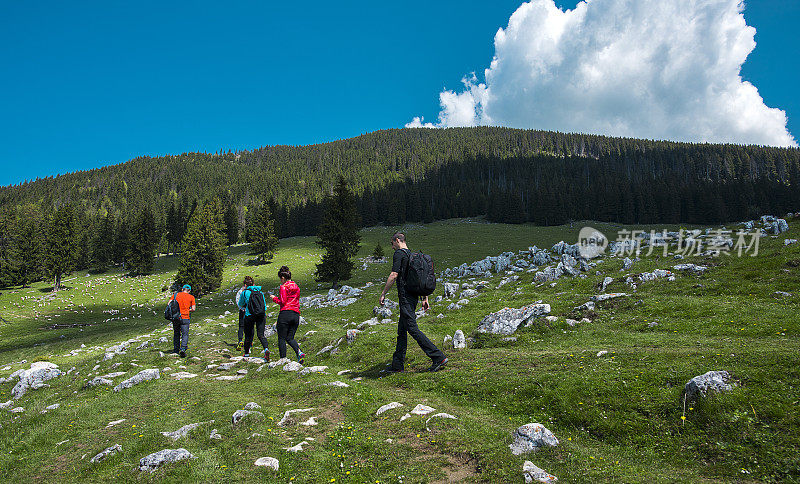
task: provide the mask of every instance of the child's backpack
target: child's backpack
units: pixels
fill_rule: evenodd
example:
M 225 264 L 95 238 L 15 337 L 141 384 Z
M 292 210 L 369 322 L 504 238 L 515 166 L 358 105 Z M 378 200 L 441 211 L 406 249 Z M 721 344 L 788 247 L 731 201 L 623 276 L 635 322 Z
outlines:
M 247 306 L 247 310 L 250 315 L 254 315 L 259 316 L 265 314 L 265 301 L 264 294 L 260 291 L 254 291 L 248 288 L 246 290 L 250 291 L 250 295 Z
M 404 285 L 406 292 L 412 295 L 424 297 L 428 296 L 433 293 L 436 287 L 436 276 L 434 271 L 432 257 L 421 252 L 412 253 L 408 251 L 408 259 L 404 276 Z

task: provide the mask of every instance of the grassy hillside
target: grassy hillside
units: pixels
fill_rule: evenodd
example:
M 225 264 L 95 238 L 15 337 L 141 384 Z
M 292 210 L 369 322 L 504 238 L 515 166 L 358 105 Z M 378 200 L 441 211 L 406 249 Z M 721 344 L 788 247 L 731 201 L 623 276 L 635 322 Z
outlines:
M 257 480 L 273 482 L 523 482 L 522 465 L 527 459 L 566 482 L 795 482 L 800 480 L 800 387 L 800 317 L 800 244 L 783 246 L 783 238 L 800 238 L 800 224 L 791 220 L 789 233 L 762 239 L 758 257 L 689 258 L 645 257 L 623 273 L 621 258 L 608 257 L 584 278 L 563 278 L 551 284 L 534 284 L 531 272 L 497 289 L 505 274 L 488 278 L 488 287 L 461 309 L 446 311 L 450 299 L 435 304 L 419 325 L 451 358 L 445 371 L 427 373 L 430 362 L 411 340 L 405 373 L 386 376 L 379 371 L 391 360 L 397 325 L 371 325 L 334 355 L 314 355 L 372 315 L 389 264 L 371 263 L 347 284 L 366 289 L 357 302 L 344 308 L 305 309 L 298 339 L 307 354 L 306 366 L 328 365 L 327 374 L 300 375 L 240 360 L 230 371 L 206 368 L 235 358 L 236 318 L 231 300 L 244 274 L 269 287 L 277 286 L 277 266 L 289 264 L 304 295 L 327 292 L 311 278 L 320 253 L 312 238 L 283 239 L 273 264 L 250 267 L 245 246 L 232 248 L 221 291 L 200 299 L 190 331 L 189 358 L 182 360 L 170 355 L 172 331 L 161 317 L 166 295 L 162 290 L 177 270 L 175 258 L 160 258 L 153 276 L 133 278 L 114 273 L 100 275 L 74 274 L 66 283 L 69 289 L 53 295 L 45 285 L 2 291 L 0 303 L 0 378 L 45 359 L 73 372 L 47 382 L 51 387 L 30 391 L 8 408 L 23 407 L 22 414 L 0 409 L 0 479 L 11 482 L 31 482 L 47 478 L 68 482 L 159 481 L 231 482 Z M 548 248 L 560 240 L 574 242 L 581 225 L 554 227 L 488 224 L 480 220 L 460 219 L 404 228 L 412 246 L 433 254 L 438 270 L 535 245 Z M 538 300 L 550 304 L 559 321 L 518 329 L 515 341 L 473 332 L 483 316 L 506 307 L 520 307 Z M 690 379 L 711 370 L 727 370 L 738 380 L 735 390 L 683 406 L 683 386 Z M 514 429 L 529 422 L 543 423 L 560 440 L 560 445 L 516 458 L 508 449 Z M 704 274 L 679 273 L 672 282 L 661 279 L 640 283 L 635 293 L 624 283 L 624 276 L 689 261 L 710 266 Z M 86 380 L 113 372 L 126 372 L 114 384 L 147 368 L 162 368 L 161 377 L 117 393 L 107 386 L 83 389 Z M 187 448 L 196 459 L 164 466 L 152 474 L 138 471 L 139 459 L 162 448 Z M 599 292 L 598 285 L 606 275 L 615 278 L 607 292 L 628 292 L 632 295 L 599 304 L 593 313 L 572 310 Z M 387 240 L 395 228 L 372 228 L 363 230 L 361 257 L 368 256 L 379 241 L 389 253 Z M 265 418 L 232 426 L 231 415 L 250 401 L 258 403 Z M 455 416 L 456 420 L 416 416 L 400 421 L 400 417 L 420 403 Z M 441 342 L 458 329 L 475 338 L 465 350 L 454 350 Z M 211 419 L 175 443 L 159 433 Z M 105 348 L 138 337 L 126 352 L 103 362 Z M 116 443 L 124 450 L 98 465 L 88 459 Z M 281 461 L 278 472 L 254 466 L 255 460 L 268 455 Z M 287 409 L 308 409 L 286 426 L 277 426 Z M 242 368 L 249 371 L 241 381 L 218 381 L 214 375 L 233 375 Z M 394 401 L 405 405 L 376 417 L 377 408 Z M 0 385 L 0 403 L 11 399 L 11 382 Z M 565 319 L 585 316 L 593 321 L 570 327 Z M 592 224 L 610 236 L 622 226 Z M 180 381 L 170 375 L 179 370 L 199 375 Z M 338 380 L 348 384 L 347 389 L 322 385 Z M 57 402 L 61 407 L 41 415 L 42 409 Z M 297 424 L 316 416 L 316 427 Z M 306 439 L 301 452 L 286 451 Z M 277 339 L 269 340 L 277 360 Z M 214 428 L 223 439 L 208 438 Z

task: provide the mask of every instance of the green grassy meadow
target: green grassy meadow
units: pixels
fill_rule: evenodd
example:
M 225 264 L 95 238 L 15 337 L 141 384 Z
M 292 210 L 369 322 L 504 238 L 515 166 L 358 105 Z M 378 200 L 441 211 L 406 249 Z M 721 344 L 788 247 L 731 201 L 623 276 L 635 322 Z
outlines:
M 429 314 L 419 319 L 421 329 L 449 355 L 449 366 L 437 373 L 426 372 L 430 362 L 410 337 L 406 373 L 382 375 L 395 346 L 396 324 L 370 326 L 333 356 L 315 353 L 345 335 L 346 330 L 370 318 L 391 264 L 358 264 L 349 285 L 361 288 L 371 282 L 357 302 L 344 308 L 302 309 L 307 322 L 297 332 L 308 366 L 328 365 L 327 374 L 301 375 L 242 361 L 229 371 L 206 370 L 207 365 L 229 362 L 235 353 L 237 315 L 232 299 L 245 274 L 270 289 L 278 286 L 277 267 L 288 264 L 304 296 L 329 290 L 312 279 L 321 253 L 313 238 L 284 238 L 272 263 L 253 267 L 246 246 L 231 247 L 221 290 L 198 299 L 189 338 L 189 358 L 159 354 L 172 348 L 172 327 L 162 318 L 168 286 L 177 271 L 177 257 L 160 256 L 153 276 L 127 277 L 117 270 L 102 274 L 75 273 L 65 278 L 67 289 L 53 294 L 48 283 L 0 290 L 0 378 L 41 359 L 55 363 L 66 374 L 13 402 L 23 413 L 0 410 L 0 478 L 5 482 L 33 482 L 45 479 L 66 482 L 291 482 L 296 483 L 523 482 L 522 465 L 527 459 L 565 482 L 800 482 L 800 244 L 784 246 L 783 238 L 800 238 L 800 223 L 791 218 L 789 233 L 761 239 L 758 257 L 644 257 L 622 273 L 622 258 L 606 257 L 584 278 L 561 277 L 554 286 L 532 284 L 534 273 L 519 272 L 520 280 L 495 288 L 505 275 L 493 275 L 487 288 L 461 309 L 446 311 L 448 300 L 433 304 Z M 560 227 L 490 224 L 478 219 L 462 219 L 403 227 L 411 247 L 432 254 L 438 271 L 505 252 L 575 241 L 583 223 Z M 483 316 L 506 307 L 520 307 L 542 299 L 559 321 L 518 329 L 515 341 L 474 332 Z M 728 370 L 738 382 L 734 390 L 684 405 L 683 386 L 690 379 L 711 370 Z M 511 455 L 512 431 L 529 422 L 541 422 L 559 438 L 560 445 L 522 456 Z M 165 369 L 159 378 L 116 393 L 106 386 L 83 389 L 86 380 L 112 372 L 126 372 L 115 384 L 147 368 Z M 623 277 L 685 262 L 710 266 L 704 274 L 676 273 L 677 280 L 641 282 L 633 293 Z M 187 448 L 196 459 L 165 465 L 152 474 L 138 470 L 139 459 L 162 448 Z M 364 228 L 359 259 L 370 255 L 378 242 L 391 258 L 388 240 L 397 226 Z M 573 310 L 597 293 L 605 275 L 615 279 L 606 292 L 627 292 L 631 295 L 602 303 L 590 314 Z M 258 403 L 265 418 L 232 426 L 231 415 L 250 401 Z M 420 403 L 458 417 L 454 420 L 414 416 L 400 422 L 400 417 Z M 442 339 L 460 329 L 475 338 L 465 350 L 447 348 Z M 159 434 L 187 424 L 210 421 L 176 442 Z M 103 362 L 104 348 L 139 336 L 125 353 Z M 123 451 L 96 465 L 88 460 L 114 443 Z M 255 460 L 268 455 L 281 461 L 278 472 L 254 466 Z M 286 410 L 310 408 L 286 427 L 276 425 Z M 240 381 L 219 381 L 208 375 L 234 375 L 239 368 L 249 371 Z M 624 226 L 587 223 L 611 236 Z M 169 375 L 176 370 L 196 373 L 198 377 L 179 381 Z M 0 385 L 0 403 L 11 399 L 11 382 Z M 379 407 L 394 400 L 404 406 L 376 416 Z M 570 327 L 564 319 L 586 317 L 593 321 Z M 316 426 L 298 425 L 311 415 L 319 420 Z M 350 384 L 347 389 L 323 385 L 337 380 Z M 277 337 L 269 338 L 274 361 L 277 357 Z M 305 440 L 301 453 L 285 450 Z M 45 407 L 58 403 L 60 408 L 41 414 Z M 224 438 L 208 438 L 213 428 Z

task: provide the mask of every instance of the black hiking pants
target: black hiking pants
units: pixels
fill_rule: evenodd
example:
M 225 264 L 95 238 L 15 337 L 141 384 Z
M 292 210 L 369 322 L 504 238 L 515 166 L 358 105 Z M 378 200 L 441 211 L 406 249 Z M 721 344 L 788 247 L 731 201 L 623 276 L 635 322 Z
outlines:
M 238 328 L 237 337 L 238 335 L 238 340 L 239 342 L 243 342 L 244 332 L 244 327 L 245 311 L 243 310 L 239 310 Z
M 254 332 L 258 337 L 264 349 L 268 349 L 268 341 L 265 335 L 266 315 L 262 314 L 263 315 L 249 315 L 244 318 L 244 353 L 249 355 L 254 338 Z
M 299 345 L 295 339 L 295 335 L 299 325 L 299 314 L 291 310 L 281 310 L 279 313 L 276 326 L 278 337 L 278 342 L 280 358 L 285 358 L 287 354 L 286 343 L 293 348 L 299 360 L 301 353 Z
M 445 358 L 444 353 L 435 346 L 418 327 L 415 312 L 418 301 L 418 297 L 399 293 L 398 295 L 400 316 L 398 326 L 398 332 L 396 348 L 392 360 L 392 369 L 400 371 L 403 370 L 407 347 L 407 334 L 411 336 L 418 344 L 425 354 L 435 362 L 439 362 Z

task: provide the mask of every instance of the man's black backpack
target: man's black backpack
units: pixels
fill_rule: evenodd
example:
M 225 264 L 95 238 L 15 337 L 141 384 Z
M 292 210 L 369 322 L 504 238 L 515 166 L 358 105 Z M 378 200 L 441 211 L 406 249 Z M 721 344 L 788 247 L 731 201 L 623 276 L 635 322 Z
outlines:
M 164 316 L 166 320 L 173 321 L 181 319 L 180 305 L 175 298 L 177 292 L 169 302 L 165 310 Z
M 260 291 L 255 291 L 248 288 L 246 290 L 250 291 L 250 295 L 247 306 L 247 310 L 250 315 L 254 315 L 259 316 L 265 314 L 265 301 L 264 294 Z
M 404 286 L 407 293 L 411 295 L 425 297 L 433 293 L 436 287 L 436 277 L 431 256 L 421 252 L 413 253 L 407 250 L 408 256 L 404 277 Z

